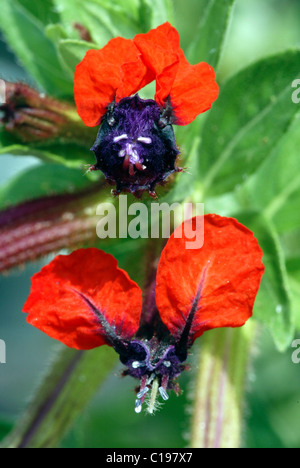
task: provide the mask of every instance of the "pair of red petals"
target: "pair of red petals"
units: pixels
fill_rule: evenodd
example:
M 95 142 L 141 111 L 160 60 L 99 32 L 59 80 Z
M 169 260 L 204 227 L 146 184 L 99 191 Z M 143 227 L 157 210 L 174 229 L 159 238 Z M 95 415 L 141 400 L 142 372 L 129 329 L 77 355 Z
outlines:
M 175 118 L 175 125 L 185 125 L 191 122 L 200 114 L 209 109 L 218 96 L 218 86 L 215 81 L 214 69 L 204 62 L 194 65 L 189 65 L 180 46 L 180 39 L 177 30 L 167 22 L 145 34 L 137 34 L 133 40 L 118 37 L 110 40 L 106 46 L 99 50 L 89 50 L 80 64 L 76 67 L 74 87 L 74 92 L 78 113 L 86 125 L 92 127 L 100 124 L 102 116 L 106 113 L 108 105 L 136 93 L 142 88 L 156 79 L 156 89 L 155 100 L 163 109 L 169 97 Z
M 202 220 L 204 224 L 204 245 L 197 249 L 186 249 L 186 242 L 192 242 L 185 235 L 186 230 L 182 229 L 183 234 L 179 239 L 177 231 L 170 237 L 162 253 L 157 270 L 156 285 L 156 303 L 161 319 L 175 338 L 180 337 L 192 306 L 196 308 L 190 335 L 191 342 L 207 330 L 220 327 L 240 327 L 251 317 L 255 299 L 264 270 L 262 259 L 262 252 L 252 232 L 232 218 L 227 218 L 216 215 L 206 215 Z M 87 302 L 103 314 L 107 322 L 114 328 L 121 339 L 128 340 L 132 339 L 139 328 L 142 306 L 142 292 L 138 285 L 130 279 L 127 273 L 119 268 L 114 257 L 95 248 L 88 248 L 75 251 L 69 255 L 57 257 L 32 278 L 32 287 L 30 295 L 24 307 L 24 312 L 28 313 L 27 321 L 52 337 L 71 347 L 79 349 L 89 349 L 107 344 L 105 331 L 96 319 Z M 199 217 L 185 222 L 189 233 L 195 232 Z

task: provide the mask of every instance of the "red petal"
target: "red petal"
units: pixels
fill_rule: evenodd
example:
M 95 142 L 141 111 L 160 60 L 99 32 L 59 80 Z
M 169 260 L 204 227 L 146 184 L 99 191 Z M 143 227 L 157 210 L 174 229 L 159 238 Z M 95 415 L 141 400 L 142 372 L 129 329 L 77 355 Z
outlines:
M 193 306 L 195 312 L 191 332 L 193 340 L 207 330 L 220 327 L 235 327 L 242 326 L 251 316 L 254 303 L 264 269 L 262 262 L 262 252 L 252 232 L 232 218 L 226 218 L 215 215 L 205 215 L 204 220 L 204 243 L 202 248 L 192 249 L 186 249 L 186 242 L 191 240 L 184 235 L 180 238 L 176 238 L 172 235 L 162 253 L 157 273 L 156 301 L 161 318 L 170 331 L 178 339 L 184 328 L 187 319 Z M 203 222 L 203 218 L 198 217 L 186 222 L 186 226 L 195 231 L 197 220 Z M 174 234 L 179 235 L 179 229 Z M 187 232 L 184 227 L 183 234 Z
M 215 72 L 207 63 L 203 62 L 196 65 L 190 65 L 181 50 L 180 57 L 180 61 L 175 80 L 170 93 L 172 107 L 176 118 L 175 124 L 180 125 L 186 125 L 192 122 L 199 114 L 204 112 L 211 108 L 213 102 L 217 99 L 219 92 L 219 88 L 215 80 Z
M 134 93 L 154 79 L 153 75 L 147 69 L 141 59 L 141 54 L 131 40 L 118 37 L 113 39 L 104 47 L 100 50 L 89 50 L 82 61 L 76 67 L 74 83 L 74 93 L 77 110 L 79 115 L 87 126 L 95 126 L 100 124 L 101 118 L 105 113 L 108 105 L 116 98 L 117 101 Z
M 142 54 L 143 59 L 147 67 L 153 72 L 156 79 L 156 91 L 155 100 L 163 106 L 165 100 L 170 93 L 174 81 L 176 76 L 179 62 L 180 39 L 177 30 L 167 22 L 145 34 L 136 35 L 133 41 Z
M 133 336 L 138 328 L 142 304 L 142 297 L 140 287 L 129 278 L 128 274 L 119 268 L 114 257 L 95 248 L 75 250 L 71 255 L 57 257 L 32 278 L 32 286 L 30 295 L 24 307 L 24 312 L 28 313 L 27 321 L 47 334 L 71 347 L 79 349 L 90 349 L 107 343 L 104 330 L 92 309 L 87 303 L 88 300 L 105 318 L 108 323 L 113 326 L 121 338 L 128 338 Z
M 165 23 L 157 28 L 148 32 L 147 34 L 141 34 L 136 36 L 133 41 L 141 52 L 146 65 L 150 69 L 155 73 L 156 79 L 156 91 L 155 100 L 164 108 L 168 96 L 170 95 L 172 105 L 176 119 L 175 123 L 179 125 L 186 125 L 193 121 L 197 115 L 204 112 L 209 109 L 218 96 L 219 89 L 215 79 L 214 69 L 204 62 L 194 65 L 190 65 L 186 59 L 180 45 L 180 40 L 178 32 L 169 23 Z

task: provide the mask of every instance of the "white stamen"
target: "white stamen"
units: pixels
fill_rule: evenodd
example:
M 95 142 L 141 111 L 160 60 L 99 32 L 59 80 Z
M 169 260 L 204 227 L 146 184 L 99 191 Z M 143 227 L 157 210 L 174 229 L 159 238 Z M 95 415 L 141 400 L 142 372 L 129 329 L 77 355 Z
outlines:
M 137 397 L 138 399 L 142 398 L 148 391 L 149 389 L 150 388 L 146 386 L 143 390 L 139 390 L 141 391 L 137 393 Z
M 133 149 L 131 153 L 130 162 L 134 164 L 135 162 L 139 162 L 139 156 L 136 150 Z
M 120 158 L 121 157 L 124 157 L 126 155 L 126 151 L 127 150 L 123 149 L 121 150 L 120 150 L 118 154 Z
M 163 365 L 168 368 L 171 366 L 171 362 L 169 361 L 163 361 Z
M 146 385 L 149 385 L 153 380 L 156 376 L 156 374 L 154 373 L 152 373 L 146 382 Z
M 128 135 L 127 134 L 123 134 L 121 135 L 120 135 L 116 137 L 114 137 L 113 142 L 115 142 L 115 143 L 120 141 L 124 139 L 127 139 L 128 137 Z
M 126 154 L 131 156 L 133 153 L 133 145 L 130 143 L 126 143 Z
M 143 137 L 141 136 L 137 138 L 137 141 L 147 144 L 151 144 L 152 143 L 152 139 L 149 137 Z
M 159 390 L 158 388 L 160 394 L 163 399 L 164 400 L 168 400 L 169 397 L 167 393 L 163 387 L 161 386 L 160 385 Z
M 132 364 L 131 364 L 134 369 L 136 369 L 142 366 L 144 364 L 138 361 L 133 361 Z
M 140 399 L 136 399 L 135 402 L 135 411 L 136 413 L 140 413 L 142 409 L 142 405 Z

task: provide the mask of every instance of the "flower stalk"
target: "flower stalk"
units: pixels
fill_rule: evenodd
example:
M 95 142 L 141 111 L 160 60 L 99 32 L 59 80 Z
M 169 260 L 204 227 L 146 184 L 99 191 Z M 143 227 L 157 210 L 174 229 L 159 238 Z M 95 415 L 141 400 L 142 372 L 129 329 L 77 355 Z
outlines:
M 201 348 L 194 392 L 194 403 L 191 430 L 191 448 L 240 448 L 242 439 L 244 400 L 245 389 L 256 327 L 252 320 L 243 327 L 239 329 L 221 329 L 206 333 L 201 340 Z
M 96 215 L 96 206 L 103 201 L 105 194 L 103 187 L 98 183 L 79 193 L 50 196 L 27 202 L 0 212 L 0 271 L 4 271 L 24 263 L 38 259 L 52 252 L 56 252 L 63 248 L 75 248 L 82 245 L 89 245 L 96 240 L 96 225 L 99 219 Z
M 41 93 L 27 85 L 22 83 L 16 83 L 4 82 L 4 102 L 0 106 L 0 120 L 5 130 L 24 143 L 48 143 L 52 141 L 71 142 L 84 146 L 89 146 L 95 136 L 95 132 L 85 126 L 82 122 L 77 113 L 75 106 L 69 103 L 60 101 Z
M 24 414 L 20 419 L 13 431 L 3 441 L 0 448 L 53 448 L 57 446 L 80 412 L 81 412 L 114 367 L 117 360 L 115 355 L 109 347 L 105 346 L 87 352 L 63 347 L 58 354 L 51 367 Z

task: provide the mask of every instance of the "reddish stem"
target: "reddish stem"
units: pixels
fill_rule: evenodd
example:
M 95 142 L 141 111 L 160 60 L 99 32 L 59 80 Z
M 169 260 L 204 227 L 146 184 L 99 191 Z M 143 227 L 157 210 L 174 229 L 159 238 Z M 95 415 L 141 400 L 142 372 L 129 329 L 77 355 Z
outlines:
M 34 260 L 63 248 L 73 248 L 92 243 L 96 237 L 96 226 L 98 219 L 95 214 L 86 209 L 95 205 L 95 193 L 99 194 L 99 186 L 97 185 L 83 192 L 72 194 L 44 197 L 38 200 L 29 201 L 18 206 L 0 212 L 0 271 L 6 270 L 28 261 Z

